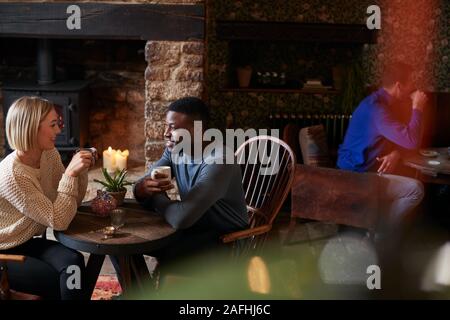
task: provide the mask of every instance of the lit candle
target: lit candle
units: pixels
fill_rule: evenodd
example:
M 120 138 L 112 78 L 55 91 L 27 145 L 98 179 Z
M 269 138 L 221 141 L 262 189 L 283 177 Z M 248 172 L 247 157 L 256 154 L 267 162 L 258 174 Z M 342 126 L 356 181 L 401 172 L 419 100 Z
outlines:
M 119 149 L 116 153 L 115 163 L 116 163 L 117 170 L 121 170 L 120 171 L 127 168 L 127 159 L 129 155 L 129 151 L 128 150 L 124 150 L 123 152 L 120 150 Z
M 107 150 L 103 151 L 103 168 L 106 168 L 109 173 L 114 173 L 118 170 L 120 171 L 127 168 L 127 159 L 129 155 L 129 151 L 127 150 L 121 151 L 120 149 L 118 150 L 112 149 L 110 146 Z
M 116 165 L 116 151 L 110 147 L 107 150 L 103 151 L 103 168 L 107 169 L 108 172 L 111 173 L 115 172 L 117 168 Z

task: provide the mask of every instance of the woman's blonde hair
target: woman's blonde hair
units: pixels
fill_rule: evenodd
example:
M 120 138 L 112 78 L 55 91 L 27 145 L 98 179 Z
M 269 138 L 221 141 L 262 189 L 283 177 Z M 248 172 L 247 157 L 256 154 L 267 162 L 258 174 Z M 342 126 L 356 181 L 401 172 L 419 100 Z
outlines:
M 8 143 L 13 150 L 26 151 L 33 149 L 37 144 L 37 137 L 40 123 L 49 113 L 55 106 L 49 101 L 39 97 L 29 96 L 25 96 L 16 100 L 11 106 L 8 111 L 6 119 L 6 135 Z

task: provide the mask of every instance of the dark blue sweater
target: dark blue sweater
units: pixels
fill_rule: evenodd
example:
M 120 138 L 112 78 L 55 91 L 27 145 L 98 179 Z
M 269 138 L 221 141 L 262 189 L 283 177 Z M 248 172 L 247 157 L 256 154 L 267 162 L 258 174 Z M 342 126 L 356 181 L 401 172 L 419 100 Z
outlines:
M 397 120 L 393 113 L 393 99 L 384 89 L 380 89 L 363 100 L 354 112 L 345 136 L 344 143 L 339 147 L 337 166 L 342 169 L 360 172 L 372 171 L 377 168 L 377 163 L 376 158 L 385 155 L 390 152 L 395 148 L 414 149 L 418 148 L 420 144 L 422 117 L 422 112 L 413 108 L 409 123 L 403 123 Z
M 171 152 L 166 148 L 161 158 L 152 165 L 146 176 L 151 173 L 152 168 L 159 166 L 171 166 L 172 174 L 176 179 L 179 190 L 181 201 L 171 201 L 165 193 L 158 193 L 144 200 L 137 199 L 145 207 L 151 210 L 155 210 L 164 215 L 166 220 L 176 229 L 182 229 L 195 228 L 195 230 L 214 231 L 220 234 L 241 230 L 248 227 L 248 217 L 242 181 L 241 170 L 239 164 L 223 164 L 213 163 L 213 158 L 196 163 L 191 163 L 187 160 L 177 164 L 172 161 Z M 222 163 L 226 161 L 226 153 L 224 152 Z

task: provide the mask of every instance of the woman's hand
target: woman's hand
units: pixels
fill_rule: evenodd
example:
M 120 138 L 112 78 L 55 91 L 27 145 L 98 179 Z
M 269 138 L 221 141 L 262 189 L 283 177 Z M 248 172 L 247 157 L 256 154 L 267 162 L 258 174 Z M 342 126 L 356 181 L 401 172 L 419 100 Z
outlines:
M 67 167 L 65 173 L 70 176 L 73 177 L 77 177 L 81 174 L 86 171 L 90 168 L 93 161 L 93 157 L 91 152 L 90 151 L 82 150 L 74 155 L 71 161 Z

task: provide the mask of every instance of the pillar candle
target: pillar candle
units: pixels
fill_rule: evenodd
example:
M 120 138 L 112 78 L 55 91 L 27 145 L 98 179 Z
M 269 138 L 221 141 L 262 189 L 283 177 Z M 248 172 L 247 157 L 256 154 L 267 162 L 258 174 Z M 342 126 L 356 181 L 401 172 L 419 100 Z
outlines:
M 117 168 L 116 165 L 116 151 L 110 147 L 107 150 L 103 151 L 103 168 L 106 168 L 109 173 L 111 173 L 115 172 Z
M 127 169 L 127 159 L 129 155 L 129 151 L 127 150 L 121 151 L 120 149 L 118 150 L 112 149 L 110 146 L 107 150 L 103 151 L 103 168 L 106 168 L 109 173 L 114 173 L 118 170 L 120 171 L 124 169 Z
M 123 152 L 120 150 L 119 149 L 116 153 L 115 158 L 116 161 L 115 161 L 117 169 L 118 170 L 120 171 L 127 168 L 127 159 L 129 155 L 129 151 L 128 150 L 124 150 Z

